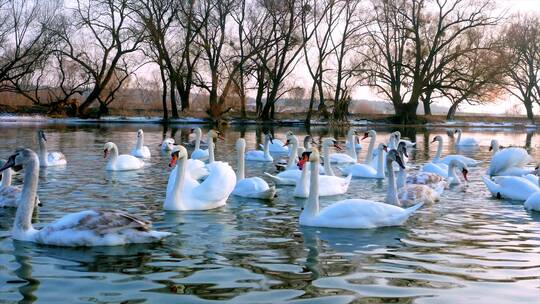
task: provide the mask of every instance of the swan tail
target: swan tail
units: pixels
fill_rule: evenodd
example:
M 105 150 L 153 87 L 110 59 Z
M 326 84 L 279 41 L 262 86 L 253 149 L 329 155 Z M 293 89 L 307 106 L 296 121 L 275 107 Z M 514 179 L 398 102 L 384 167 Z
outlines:
M 425 204 L 422 202 L 420 203 L 419 203 L 411 207 L 405 209 L 405 213 L 407 214 L 407 218 L 409 216 L 423 206 Z
M 404 209 L 404 211 L 394 217 L 391 221 L 394 224 L 400 225 L 404 223 L 410 216 L 413 213 L 423 206 L 424 204 L 423 202 L 415 204 L 411 207 Z
M 275 197 L 276 193 L 276 186 L 272 185 L 274 186 L 270 186 L 270 188 L 262 192 L 260 196 L 261 199 L 271 200 Z

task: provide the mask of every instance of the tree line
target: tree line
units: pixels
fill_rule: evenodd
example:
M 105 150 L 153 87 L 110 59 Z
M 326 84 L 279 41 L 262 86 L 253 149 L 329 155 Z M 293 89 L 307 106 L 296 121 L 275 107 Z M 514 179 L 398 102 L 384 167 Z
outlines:
M 451 104 L 446 118 L 452 119 L 462 104 L 476 105 L 492 102 L 501 96 L 513 96 L 522 102 L 529 119 L 533 119 L 533 107 L 540 104 L 540 18 L 531 14 L 506 16 L 498 10 L 494 0 L 78 0 L 67 3 L 51 0 L 0 0 L 0 91 L 22 94 L 35 104 L 52 108 L 69 107 L 72 115 L 87 117 L 91 108 L 96 108 L 99 115 L 107 114 L 109 106 L 123 89 L 130 86 L 150 64 L 158 67 L 164 120 L 178 118 L 182 111 L 189 111 L 193 90 L 205 92 L 208 97 L 207 114 L 216 120 L 231 109 L 226 102 L 233 97 L 239 100 L 238 109 L 243 117 L 247 117 L 246 103 L 249 95 L 255 99 L 257 119 L 274 120 L 276 103 L 285 96 L 307 90 L 308 99 L 306 121 L 315 117 L 346 123 L 354 89 L 366 85 L 393 104 L 396 122 L 416 122 L 418 107 L 429 116 L 432 103 L 445 101 Z M 296 83 L 298 73 L 302 73 L 302 84 Z M 74 103 L 74 96 L 84 96 Z

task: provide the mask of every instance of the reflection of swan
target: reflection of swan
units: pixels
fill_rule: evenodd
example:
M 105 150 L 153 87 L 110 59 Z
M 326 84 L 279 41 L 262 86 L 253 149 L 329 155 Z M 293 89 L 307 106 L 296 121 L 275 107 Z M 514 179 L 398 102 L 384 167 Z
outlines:
M 521 176 L 531 173 L 535 170 L 524 168 L 526 164 L 530 162 L 531 158 L 526 150 L 522 148 L 510 147 L 499 151 L 499 144 L 497 140 L 493 139 L 490 145 L 490 150 L 493 154 L 487 173 L 487 175 L 494 176 L 498 175 L 503 176 L 513 175 L 514 176 Z
M 478 146 L 479 144 L 477 140 L 473 138 L 467 137 L 469 138 L 462 138 L 462 131 L 461 129 L 457 129 L 453 132 L 459 134 L 455 143 L 455 146 Z
M 251 150 L 246 152 L 245 155 L 245 160 L 250 161 L 272 162 L 274 158 L 270 155 L 269 151 L 269 146 L 273 141 L 272 136 L 268 133 L 267 133 L 264 140 L 263 151 L 257 150 Z
M 363 164 L 358 164 L 358 163 L 344 167 L 340 168 L 343 174 L 347 175 L 352 174 L 353 177 L 369 178 L 384 179 L 385 175 L 383 167 L 384 157 L 383 152 L 386 148 L 385 144 L 380 143 L 377 150 L 378 151 L 377 160 L 377 167 L 376 169 L 369 165 Z
M 361 199 L 349 199 L 336 202 L 321 210 L 320 210 L 318 193 L 319 187 L 319 179 L 318 170 L 319 154 L 317 149 L 314 149 L 309 156 L 309 161 L 313 164 L 312 166 L 309 197 L 300 215 L 299 221 L 300 225 L 333 228 L 373 228 L 387 226 L 395 226 L 403 224 L 413 212 L 423 205 L 419 204 L 407 209 L 396 206 L 378 202 Z M 392 166 L 392 161 L 397 161 L 398 156 L 396 152 L 388 155 L 387 160 L 387 168 L 389 171 L 389 180 L 390 186 L 395 193 L 396 188 Z
M 274 198 L 276 191 L 275 186 L 270 187 L 266 181 L 259 177 L 245 178 L 245 172 L 244 168 L 245 164 L 244 159 L 244 155 L 246 143 L 243 138 L 239 138 L 236 143 L 237 153 L 237 177 L 236 184 L 232 193 L 234 195 L 242 197 L 264 199 L 270 199 Z
M 200 148 L 201 144 L 202 131 L 199 127 L 193 129 L 196 137 L 195 140 L 195 147 L 192 153 L 190 158 L 193 159 L 197 159 L 203 161 L 204 161 L 208 160 L 209 156 L 209 150 L 207 149 L 205 150 Z M 210 140 L 207 141 L 210 142 Z
M 1 172 L 0 177 L 1 182 L 0 187 L 0 207 L 17 207 L 21 196 L 21 188 L 16 186 L 11 185 L 12 180 L 12 176 L 13 170 L 12 169 L 8 169 Z M 0 166 L 4 165 L 6 161 L 0 158 Z M 35 201 L 36 205 L 41 205 L 37 196 Z
M 192 178 L 189 174 L 185 175 L 187 156 L 187 150 L 181 145 L 178 150 L 172 153 L 170 167 L 177 163 L 177 169 L 175 179 L 172 188 L 167 190 L 164 206 L 164 210 L 206 210 L 220 207 L 225 205 L 236 184 L 236 177 L 234 172 L 228 164 L 223 162 L 212 162 L 207 165 L 209 176 L 201 183 Z M 212 146 L 211 138 L 208 143 Z M 170 175 L 169 179 L 173 178 Z
M 540 191 L 539 186 L 533 183 L 528 179 L 523 177 L 513 176 L 502 176 L 494 177 L 492 181 L 488 176 L 482 176 L 482 180 L 483 180 L 490 193 L 495 197 L 521 201 L 525 201 L 533 194 Z
M 144 161 L 134 156 L 125 154 L 119 156 L 117 145 L 111 142 L 107 142 L 104 146 L 104 158 L 110 157 L 106 166 L 106 170 L 113 171 L 120 171 L 135 170 L 140 169 L 144 167 Z
M 60 152 L 48 152 L 46 144 L 47 141 L 46 136 L 43 130 L 38 130 L 38 135 L 39 149 L 38 153 L 39 153 L 40 166 L 42 167 L 55 166 L 66 165 L 67 161 L 64 155 Z
M 143 219 L 134 215 L 115 210 L 88 210 L 69 214 L 45 226 L 39 230 L 34 229 L 31 223 L 39 177 L 39 161 L 37 156 L 31 149 L 18 149 L 8 160 L 5 165 L 0 168 L 0 172 L 11 167 L 17 169 L 24 168 L 24 181 L 21 199 L 16 214 L 12 231 L 12 239 L 49 245 L 64 246 L 104 246 L 121 245 L 131 243 L 147 243 L 159 241 L 171 233 L 165 232 L 160 232 L 150 229 L 151 224 Z
M 132 150 L 130 154 L 136 157 L 141 158 L 150 158 L 151 156 L 150 150 L 149 150 L 148 146 L 144 146 L 144 133 L 142 129 L 137 130 L 137 140 L 136 145 Z

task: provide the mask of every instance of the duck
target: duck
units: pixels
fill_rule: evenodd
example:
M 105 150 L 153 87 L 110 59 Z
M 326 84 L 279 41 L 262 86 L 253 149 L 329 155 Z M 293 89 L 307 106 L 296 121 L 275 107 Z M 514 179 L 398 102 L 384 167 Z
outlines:
M 269 162 L 273 162 L 273 158 L 270 154 L 269 146 L 272 142 L 273 144 L 273 139 L 270 133 L 266 133 L 264 137 L 264 140 L 263 151 L 257 150 L 251 150 L 246 152 L 245 155 L 245 160 L 250 161 Z
M 532 211 L 535 211 L 540 212 L 540 191 L 537 191 L 528 197 L 524 204 L 525 209 Z M 536 177 L 540 172 L 540 167 L 536 166 L 534 173 Z M 537 183 L 540 190 L 540 179 L 538 179 L 538 183 Z
M 269 144 L 268 148 L 269 152 L 279 154 L 286 154 L 289 152 L 289 148 L 280 140 L 278 139 L 274 139 L 273 136 L 270 135 L 272 139 Z M 264 150 L 264 145 L 262 144 L 258 145 Z
M 201 149 L 201 145 L 202 131 L 199 127 L 193 129 L 193 131 L 196 137 L 195 138 L 195 146 L 190 158 L 195 160 L 208 161 L 209 157 L 209 150 L 207 149 Z
M 511 147 L 499 150 L 500 146 L 497 140 L 493 139 L 490 144 L 489 150 L 492 151 L 492 158 L 486 174 L 490 176 L 522 176 L 528 174 L 530 174 L 535 170 L 524 167 L 531 161 L 531 157 L 525 149 L 516 147 Z
M 112 142 L 107 142 L 104 146 L 104 159 L 109 158 L 108 162 L 106 166 L 106 170 L 111 171 L 122 171 L 135 170 L 143 168 L 145 164 L 144 161 L 132 155 L 123 154 L 119 156 L 117 145 Z
M 246 142 L 244 138 L 239 138 L 236 143 L 237 155 L 237 161 L 236 184 L 232 192 L 233 195 L 241 197 L 270 200 L 274 198 L 276 193 L 276 186 L 269 186 L 266 181 L 259 177 L 245 178 L 245 162 L 244 162 Z
M 226 162 L 215 161 L 211 162 L 206 166 L 209 172 L 208 177 L 201 183 L 194 179 L 188 174 L 186 174 L 186 162 L 188 158 L 188 154 L 186 148 L 180 145 L 179 149 L 172 153 L 169 167 L 176 166 L 175 177 L 171 174 L 169 177 L 171 187 L 167 187 L 166 197 L 163 206 L 164 210 L 180 211 L 195 210 L 206 210 L 218 208 L 225 206 L 228 198 L 234 190 L 236 183 L 236 176 L 233 169 Z
M 24 179 L 21 197 L 15 217 L 11 236 L 14 240 L 30 242 L 47 245 L 70 247 L 116 246 L 137 243 L 151 243 L 158 242 L 172 234 L 169 232 L 151 230 L 151 222 L 133 214 L 117 210 L 105 209 L 87 210 L 69 214 L 55 221 L 44 226 L 40 229 L 35 229 L 32 224 L 32 215 L 34 210 L 39 178 L 39 159 L 35 152 L 29 149 L 18 149 L 10 156 L 5 164 L 0 168 L 0 172 L 12 168 L 16 170 L 24 169 Z
M 383 151 L 387 150 L 387 146 L 381 143 L 380 143 L 377 150 L 378 152 L 378 164 L 376 169 L 369 165 L 356 163 L 357 164 L 350 165 L 345 167 L 341 167 L 340 170 L 343 174 L 347 175 L 352 174 L 353 177 L 383 179 L 385 178 L 385 174 L 383 166 L 384 166 L 384 157 Z
M 40 161 L 40 166 L 43 167 L 59 166 L 63 166 L 67 164 L 67 160 L 64 154 L 60 152 L 48 152 L 46 143 L 47 139 L 44 130 L 38 130 L 37 132 L 39 147 L 38 153 Z
M 479 142 L 474 138 L 469 137 L 463 138 L 462 137 L 462 131 L 461 129 L 457 129 L 453 132 L 458 134 L 457 138 L 455 142 L 455 146 L 478 146 L 479 144 Z
M 488 190 L 494 198 L 503 199 L 501 198 L 513 200 L 520 201 L 524 202 L 533 194 L 540 191 L 539 185 L 534 183 L 527 178 L 518 176 L 497 176 L 490 180 L 489 176 L 483 175 L 482 179 Z
M 17 208 L 20 201 L 21 193 L 22 191 L 20 187 L 15 186 L 11 186 L 12 180 L 13 169 L 6 169 L 0 173 L 0 208 Z M 36 195 L 36 199 L 35 203 L 37 207 L 41 205 L 38 197 Z M 0 167 L 6 163 L 6 160 L 0 159 Z
M 137 137 L 136 146 L 131 150 L 130 154 L 136 157 L 146 159 L 151 157 L 151 154 L 149 149 L 148 146 L 144 146 L 144 133 L 142 129 L 137 130 Z
M 379 202 L 362 199 L 348 199 L 332 203 L 328 206 L 321 209 L 319 202 L 319 177 L 318 167 L 320 155 L 318 151 L 315 147 L 307 156 L 308 161 L 312 164 L 309 195 L 299 216 L 299 225 L 304 226 L 331 228 L 356 229 L 370 229 L 388 226 L 400 226 L 417 210 L 422 206 L 422 203 L 417 204 L 412 207 L 405 209 L 398 206 Z M 393 160 L 394 154 L 392 154 L 389 161 Z M 395 180 L 392 183 L 395 191 Z M 389 175 L 393 176 L 393 170 L 389 170 L 392 171 Z M 388 166 L 391 168 L 391 161 Z
M 358 139 L 356 135 L 357 131 L 351 128 L 348 132 L 347 137 L 348 139 L 346 143 L 346 153 L 335 153 L 329 154 L 329 157 L 324 158 L 326 165 L 328 158 L 330 163 L 337 164 L 356 163 L 357 161 L 356 143 Z
M 397 180 L 396 184 L 397 184 L 398 193 L 397 197 L 401 203 L 406 202 L 407 205 L 413 204 L 417 202 L 422 202 L 426 204 L 431 204 L 439 200 L 442 193 L 443 193 L 446 182 L 439 187 L 435 189 L 423 184 L 419 184 L 407 183 L 407 175 L 405 163 L 402 156 L 407 156 L 407 148 L 406 143 L 400 142 L 398 145 L 397 153 L 399 153 L 401 163 L 398 162 L 399 168 Z M 394 199 L 397 196 L 390 195 L 387 198 Z M 395 201 L 385 201 L 388 203 L 397 204 Z
M 319 186 L 319 196 L 331 196 L 340 195 L 346 193 L 349 186 L 352 178 L 352 174 L 350 174 L 345 178 L 329 175 L 320 175 L 319 178 L 320 185 Z M 310 152 L 304 152 L 299 162 L 298 166 L 301 171 L 301 175 L 300 179 L 297 183 L 293 194 L 294 197 L 307 198 L 309 195 L 309 190 L 308 173 L 307 166 L 304 166 L 304 163 L 307 162 L 308 156 Z

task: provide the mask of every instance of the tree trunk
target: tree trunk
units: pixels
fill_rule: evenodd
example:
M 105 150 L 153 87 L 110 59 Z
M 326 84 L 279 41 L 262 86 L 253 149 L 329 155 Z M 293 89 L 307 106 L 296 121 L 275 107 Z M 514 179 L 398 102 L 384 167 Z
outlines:
M 315 98 L 315 92 L 316 86 L 315 81 L 312 86 L 311 91 L 309 107 L 305 121 L 305 125 L 309 125 L 310 124 L 313 107 Z
M 449 109 L 447 113 L 446 118 L 448 120 L 453 120 L 457 111 L 457 110 L 459 106 L 459 102 L 454 102 Z
M 163 115 L 163 121 L 168 121 L 168 117 L 167 100 L 167 82 L 163 68 L 160 69 L 162 80 L 163 89 L 162 92 L 162 97 Z
M 431 108 L 431 99 L 430 101 L 431 96 L 431 92 L 427 92 L 425 96 L 422 99 L 423 106 L 424 110 L 424 115 L 432 115 Z
M 416 123 L 417 121 L 417 115 L 416 113 L 418 105 L 418 102 L 410 102 L 408 103 L 404 103 L 398 106 L 395 106 L 396 119 L 397 119 L 399 123 L 404 124 Z
M 532 123 L 534 123 L 534 119 L 533 108 L 532 102 L 526 101 L 524 103 L 526 109 L 527 117 L 531 122 Z
M 88 109 L 97 99 L 102 90 L 99 86 L 96 86 L 87 97 L 83 103 L 79 106 L 78 111 L 78 115 L 81 117 L 86 117 L 86 113 Z

